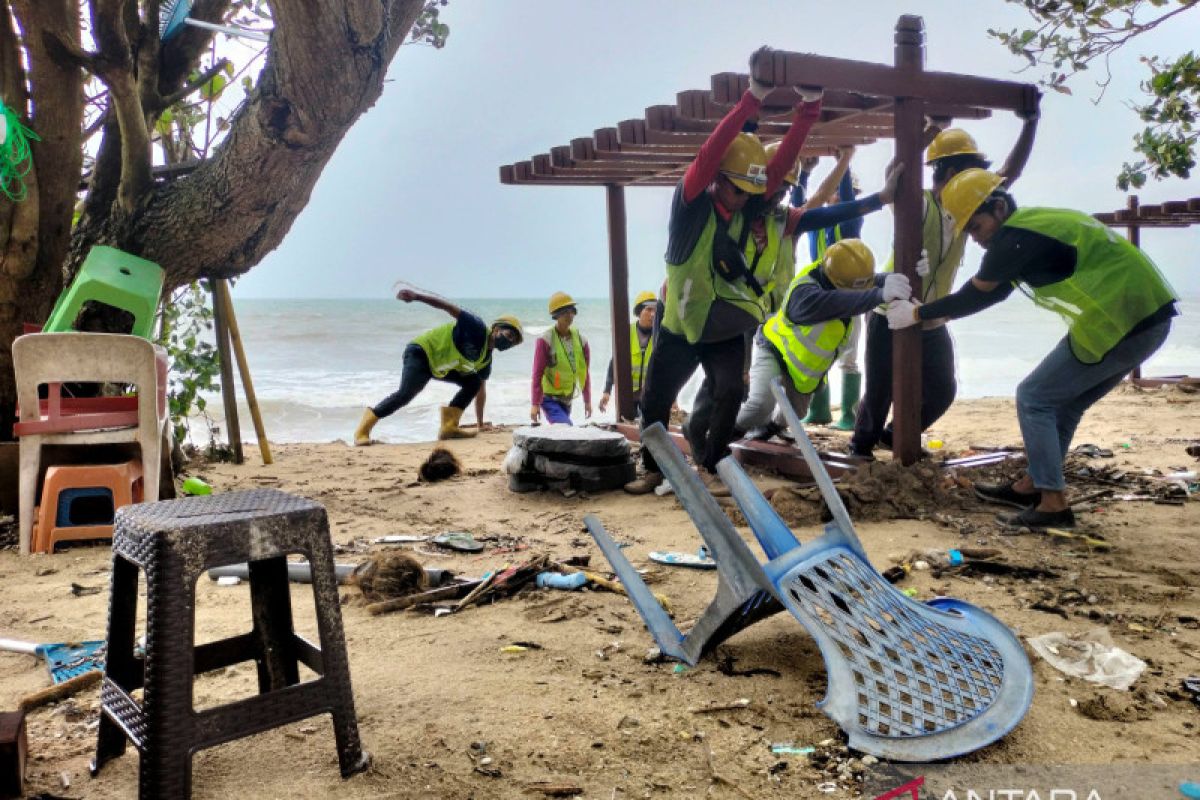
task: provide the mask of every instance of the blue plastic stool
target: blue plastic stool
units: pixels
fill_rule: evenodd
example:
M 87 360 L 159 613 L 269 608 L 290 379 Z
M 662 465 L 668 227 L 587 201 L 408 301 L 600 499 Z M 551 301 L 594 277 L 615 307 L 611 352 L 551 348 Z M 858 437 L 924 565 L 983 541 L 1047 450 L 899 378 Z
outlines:
M 112 525 L 115 513 L 112 490 L 102 487 L 65 488 L 59 493 L 57 503 L 55 527 L 61 528 L 88 525 Z M 108 502 L 108 513 L 106 519 L 81 519 L 79 516 L 82 506 L 75 506 L 77 502 L 89 500 L 93 498 L 105 498 Z
M 155 315 L 158 306 L 164 280 L 164 271 L 157 264 L 108 246 L 94 246 L 89 252 L 75 280 L 60 296 L 41 332 L 60 333 L 73 331 L 76 319 L 85 302 L 94 301 L 127 311 L 135 318 L 131 334 L 152 341 Z

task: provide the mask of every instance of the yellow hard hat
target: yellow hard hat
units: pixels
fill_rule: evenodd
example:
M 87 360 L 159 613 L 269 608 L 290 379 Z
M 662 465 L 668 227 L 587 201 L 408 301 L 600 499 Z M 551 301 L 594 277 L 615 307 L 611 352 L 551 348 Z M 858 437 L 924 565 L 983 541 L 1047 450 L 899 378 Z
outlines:
M 955 223 L 955 234 L 961 233 L 969 220 L 979 207 L 1004 180 L 1001 176 L 987 170 L 976 168 L 971 168 L 958 172 L 941 191 L 941 204 L 944 210 L 951 215 Z
M 549 313 L 552 317 L 559 311 L 569 306 L 574 306 L 575 302 L 572 297 L 564 292 L 559 291 L 551 295 L 548 306 Z
M 657 297 L 654 292 L 648 291 L 643 291 L 635 297 L 633 309 L 635 313 L 639 313 L 640 307 L 646 304 L 653 304 L 657 302 Z
M 723 155 L 719 169 L 735 186 L 750 194 L 764 194 L 767 180 L 766 168 L 767 160 L 765 149 L 755 134 L 739 133 Z
M 788 173 L 784 176 L 784 181 L 793 186 L 797 185 L 799 181 L 800 161 L 799 155 Z M 777 141 L 766 145 L 765 150 L 768 165 L 775 156 L 780 147 L 781 143 Z
M 956 128 L 949 128 L 938 133 L 928 148 L 926 154 L 926 165 L 933 164 L 937 159 L 958 155 L 982 155 L 974 138 L 964 130 Z
M 834 286 L 840 289 L 867 289 L 872 287 L 875 267 L 875 261 L 872 251 L 862 240 L 852 238 L 839 241 L 828 248 L 824 256 L 823 265 L 824 272 Z
M 523 328 L 518 318 L 512 315 L 501 315 L 494 320 L 492 324 L 493 327 L 502 325 L 510 328 L 516 331 L 518 337 L 516 344 L 520 344 L 523 340 Z

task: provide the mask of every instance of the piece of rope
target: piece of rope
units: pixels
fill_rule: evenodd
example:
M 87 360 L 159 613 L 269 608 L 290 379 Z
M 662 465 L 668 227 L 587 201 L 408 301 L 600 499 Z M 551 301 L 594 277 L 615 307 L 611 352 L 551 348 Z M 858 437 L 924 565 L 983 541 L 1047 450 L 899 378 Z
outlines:
M 23 179 L 32 167 L 31 151 L 28 140 L 40 141 L 40 137 L 34 131 L 23 124 L 19 115 L 0 101 L 0 110 L 5 128 L 4 135 L 0 137 L 0 191 L 13 202 L 21 202 L 26 199 L 28 191 Z

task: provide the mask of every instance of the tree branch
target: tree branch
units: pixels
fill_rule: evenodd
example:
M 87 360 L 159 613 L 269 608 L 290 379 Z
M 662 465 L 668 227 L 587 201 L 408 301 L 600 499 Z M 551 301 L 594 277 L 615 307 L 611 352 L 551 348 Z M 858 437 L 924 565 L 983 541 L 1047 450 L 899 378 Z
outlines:
M 387 67 L 423 7 L 422 0 L 349 0 L 317 4 L 302 0 L 269 0 L 276 27 L 257 86 L 232 119 L 229 133 L 211 157 L 186 177 L 156 188 L 143 214 L 137 217 L 131 236 L 143 257 L 169 265 L 168 285 L 176 286 L 202 276 L 231 277 L 245 272 L 279 244 L 308 200 L 314 184 L 348 129 L 380 96 Z
M 223 58 L 200 75 L 196 80 L 188 82 L 174 94 L 161 98 L 161 109 L 170 108 L 209 82 L 217 75 L 223 72 L 229 63 L 228 59 Z

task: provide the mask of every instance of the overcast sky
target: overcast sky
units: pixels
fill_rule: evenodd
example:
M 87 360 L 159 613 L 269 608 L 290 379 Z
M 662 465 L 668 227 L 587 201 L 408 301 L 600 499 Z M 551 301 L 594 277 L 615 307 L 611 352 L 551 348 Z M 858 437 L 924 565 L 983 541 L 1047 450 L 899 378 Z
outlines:
M 283 244 L 237 284 L 241 297 L 389 297 L 400 278 L 452 297 L 534 297 L 560 289 L 585 298 L 607 296 L 607 249 L 603 188 L 501 186 L 497 168 L 643 113 L 646 106 L 672 102 L 679 90 L 708 88 L 712 73 L 745 70 L 749 54 L 759 45 L 890 64 L 895 21 L 901 12 L 923 15 L 927 33 L 927 68 L 1015 80 L 1034 80 L 986 30 L 1023 26 L 1027 18 L 1019 7 L 997 0 L 910 0 L 902 5 L 884 0 L 745 2 L 594 0 L 452 0 L 442 14 L 452 31 L 445 50 L 405 45 L 393 61 L 383 96 L 345 137 Z M 1112 60 L 1113 83 L 1097 106 L 1093 79 L 1074 79 L 1074 95 L 1047 94 L 1034 153 L 1014 193 L 1020 204 L 1073 208 L 1093 212 L 1125 206 L 1114 180 L 1140 124 L 1126 106 L 1147 70 L 1137 61 L 1141 54 L 1177 55 L 1200 42 L 1200 10 L 1143 37 Z M 627 189 L 631 294 L 661 284 L 670 189 Z M 1181 292 L 1200 292 L 1200 227 L 1143 232 L 1143 244 Z M 1020 126 L 1009 112 L 996 112 L 992 119 L 968 123 L 970 131 L 997 165 L 1003 161 Z M 885 140 L 860 150 L 854 165 L 867 192 L 877 188 L 893 142 Z M 1200 195 L 1200 180 L 1152 182 L 1140 192 L 1143 204 Z M 882 262 L 891 241 L 891 214 L 886 211 L 870 216 L 863 235 Z M 963 274 L 973 274 L 982 251 L 970 244 Z

